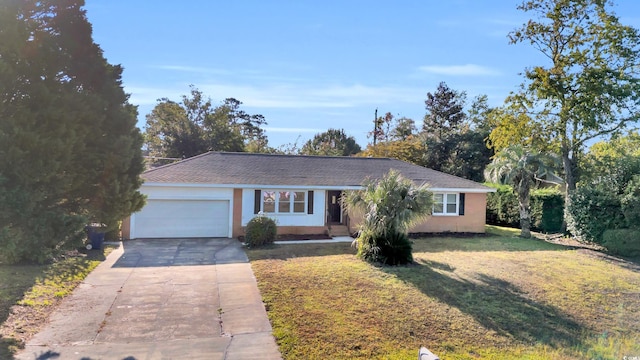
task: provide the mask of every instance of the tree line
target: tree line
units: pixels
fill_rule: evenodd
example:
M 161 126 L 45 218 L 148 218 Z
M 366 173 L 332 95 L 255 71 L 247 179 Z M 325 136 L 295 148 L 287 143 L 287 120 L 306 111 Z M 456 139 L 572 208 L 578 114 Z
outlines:
M 377 117 L 373 124 L 375 128 L 369 135 L 373 142 L 363 150 L 353 137 L 345 133 L 344 129 L 331 129 L 317 134 L 299 147 L 296 142 L 275 148 L 270 146 L 263 126 L 268 124 L 265 117 L 259 114 L 249 114 L 240 108 L 243 103 L 230 97 L 217 106 L 193 85 L 189 95 L 183 95 L 180 103 L 165 98 L 160 100 L 146 117 L 145 149 L 154 164 L 164 164 L 166 160 L 187 158 L 209 151 L 240 151 L 266 153 L 338 156 L 377 156 L 392 157 L 474 180 L 482 181 L 482 172 L 494 152 L 484 144 L 490 129 L 487 123 L 487 114 L 492 110 L 487 106 L 487 96 L 478 96 L 467 110 L 466 105 L 466 92 L 453 90 L 443 81 L 433 93 L 429 92 L 425 101 L 426 114 L 419 130 L 414 119 L 403 117 L 397 118 L 390 113 Z

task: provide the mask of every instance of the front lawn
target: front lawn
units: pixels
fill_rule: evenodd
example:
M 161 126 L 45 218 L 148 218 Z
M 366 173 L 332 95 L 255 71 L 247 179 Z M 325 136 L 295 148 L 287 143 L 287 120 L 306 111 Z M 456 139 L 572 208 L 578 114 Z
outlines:
M 525 240 L 507 235 L 469 238 L 427 238 L 414 240 L 414 264 L 406 267 L 373 266 L 356 258 L 350 244 L 322 244 L 282 245 L 248 252 L 281 351 L 285 359 L 373 359 L 416 359 L 419 346 L 425 346 L 444 359 L 568 359 L 616 359 L 640 355 L 640 267 L 636 264 L 608 258 L 589 250 L 572 250 L 536 239 Z
M 81 253 L 69 256 L 49 265 L 0 265 L 0 359 L 12 359 L 14 353 L 23 347 L 25 343 L 47 323 L 49 317 L 63 298 L 69 295 L 82 280 L 97 266 L 104 260 L 106 255 L 112 251 L 113 247 L 107 247 L 102 251 L 91 250 L 85 255 Z

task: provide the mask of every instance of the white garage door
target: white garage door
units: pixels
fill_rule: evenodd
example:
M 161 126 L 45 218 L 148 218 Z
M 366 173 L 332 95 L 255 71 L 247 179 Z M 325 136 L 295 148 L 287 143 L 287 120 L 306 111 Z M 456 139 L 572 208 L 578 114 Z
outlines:
M 229 201 L 193 200 L 148 200 L 144 208 L 135 215 L 133 237 L 138 238 L 156 238 L 223 237 L 229 237 Z

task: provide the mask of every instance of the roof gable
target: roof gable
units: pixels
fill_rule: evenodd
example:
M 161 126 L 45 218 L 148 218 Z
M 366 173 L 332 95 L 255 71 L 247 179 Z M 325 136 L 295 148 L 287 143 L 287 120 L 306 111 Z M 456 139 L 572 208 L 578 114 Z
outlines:
M 491 191 L 491 189 L 476 182 L 398 160 L 387 158 L 344 157 L 242 153 L 209 152 L 194 157 L 146 171 L 141 175 L 146 183 L 225 184 L 275 186 L 343 187 L 360 186 L 364 180 L 380 178 L 393 169 L 399 171 L 402 175 L 418 184 L 428 183 L 432 188 L 451 188 L 481 191 Z

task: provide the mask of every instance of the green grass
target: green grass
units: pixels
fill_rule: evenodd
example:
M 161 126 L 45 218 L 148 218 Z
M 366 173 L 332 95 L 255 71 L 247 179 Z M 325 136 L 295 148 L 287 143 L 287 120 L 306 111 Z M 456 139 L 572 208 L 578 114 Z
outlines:
M 104 252 L 91 251 L 85 256 L 76 256 L 68 257 L 49 265 L 0 265 L 0 359 L 10 359 L 16 351 L 22 347 L 27 340 L 41 329 L 56 306 L 63 298 L 70 294 L 81 281 L 98 265 L 105 259 L 106 254 L 112 251 L 113 247 L 106 247 Z
M 519 228 L 513 228 L 503 227 L 492 225 L 485 225 L 485 229 L 487 234 L 494 235 L 502 236 L 513 237 L 520 235 L 521 231 Z
M 248 251 L 280 349 L 285 359 L 416 359 L 419 346 L 426 346 L 444 359 L 617 359 L 640 354 L 640 273 L 635 267 L 603 259 L 586 250 L 571 250 L 539 240 L 505 236 L 481 236 L 472 238 L 428 238 L 414 240 L 415 264 L 404 267 L 373 266 L 356 258 L 349 244 L 282 245 Z

